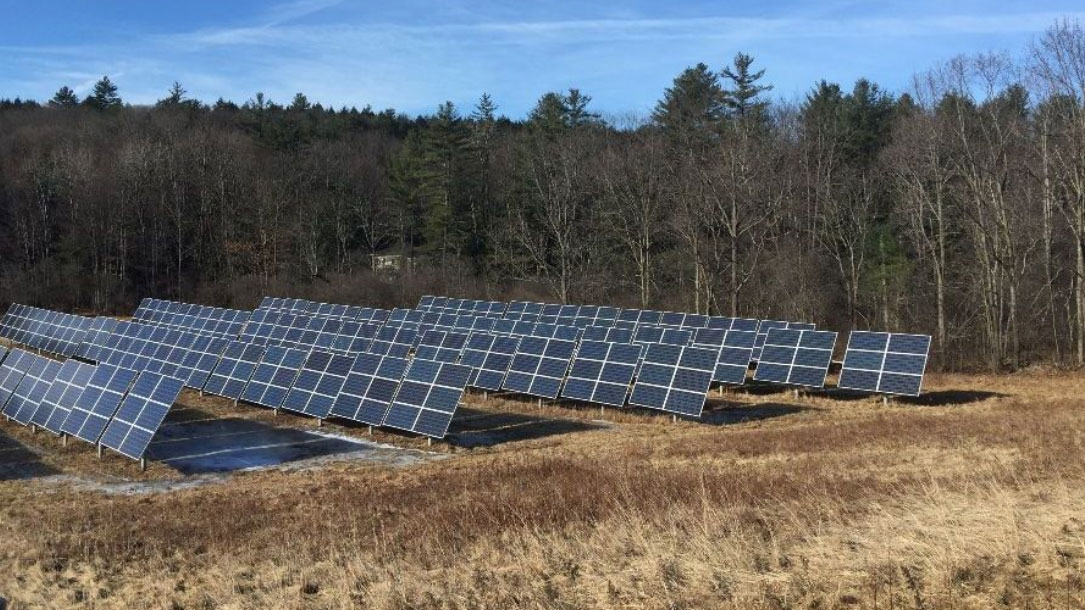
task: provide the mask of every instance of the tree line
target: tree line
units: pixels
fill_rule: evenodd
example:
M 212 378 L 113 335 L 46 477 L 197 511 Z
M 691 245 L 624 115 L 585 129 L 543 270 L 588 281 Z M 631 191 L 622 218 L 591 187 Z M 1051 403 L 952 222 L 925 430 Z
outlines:
M 849 87 L 820 80 L 796 104 L 771 99 L 767 73 L 743 52 L 718 70 L 704 63 L 683 70 L 666 89 L 649 117 L 603 117 L 592 110 L 591 97 L 578 89 L 543 94 L 525 119 L 511 121 L 485 93 L 470 110 L 445 101 L 433 114 L 412 118 L 392 110 L 323 107 L 300 93 L 287 105 L 258 94 L 244 103 L 195 101 L 177 82 L 154 106 L 125 105 L 117 85 L 104 77 L 83 100 L 65 86 L 49 101 L 0 100 L 0 299 L 75 310 L 122 313 L 145 295 L 250 307 L 262 293 L 389 305 L 410 305 L 421 293 L 614 305 L 809 321 L 837 330 L 864 328 L 931 333 L 938 366 L 1013 369 L 1036 362 L 1085 364 L 1085 33 L 1076 21 L 1059 21 L 1035 41 L 1023 58 L 996 53 L 957 57 L 918 75 L 909 91 L 895 94 L 864 78 Z

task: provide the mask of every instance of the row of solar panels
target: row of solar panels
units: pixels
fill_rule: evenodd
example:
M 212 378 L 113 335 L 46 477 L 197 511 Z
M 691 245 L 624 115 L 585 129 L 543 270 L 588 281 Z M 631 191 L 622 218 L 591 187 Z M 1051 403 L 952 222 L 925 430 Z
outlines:
M 92 365 L 71 358 L 63 363 L 16 348 L 8 351 L 0 346 L 0 411 L 8 418 L 24 425 L 34 425 L 59 435 L 64 434 L 109 448 L 134 459 L 140 459 L 182 389 L 182 380 L 150 371 L 137 371 L 105 364 Z
M 654 343 L 719 348 L 720 353 L 713 382 L 739 384 L 745 381 L 747 364 L 761 359 L 761 347 L 774 329 L 807 330 L 814 325 L 735 318 L 716 318 L 730 321 L 731 329 L 705 328 L 687 329 L 643 324 L 634 328 L 593 326 L 581 327 L 404 309 L 386 310 L 363 308 L 371 322 L 341 320 L 262 310 L 254 312 L 240 335 L 243 342 L 353 353 L 366 351 L 403 357 L 420 345 L 429 330 L 455 331 L 449 340 L 466 341 L 467 333 L 483 331 L 503 336 L 533 336 L 578 341 L 582 339 L 648 345 Z M 172 331 L 169 341 L 164 338 L 169 327 L 152 328 L 105 318 L 86 318 L 14 304 L 0 322 L 0 336 L 46 351 L 98 361 L 112 362 L 110 355 L 126 351 L 130 358 L 145 358 L 164 344 L 196 352 L 188 355 L 186 377 L 196 373 L 207 374 L 206 365 L 223 345 L 200 337 L 207 327 L 197 323 L 194 331 Z M 915 395 L 920 391 L 930 338 L 923 335 L 895 335 L 892 343 L 886 333 L 853 333 L 842 371 L 839 387 L 885 393 Z M 774 353 L 755 379 L 820 388 L 824 376 L 802 364 L 808 353 L 800 348 L 797 368 L 783 361 L 791 353 L 785 344 L 792 339 L 777 339 Z M 145 302 L 148 310 L 162 309 L 179 310 L 178 304 L 167 301 Z M 143 344 L 143 349 L 128 349 L 128 343 Z M 787 365 L 788 375 L 780 373 Z M 117 364 L 131 366 L 126 360 Z
M 400 309 L 386 310 L 320 303 L 301 299 L 265 297 L 255 314 L 303 315 L 345 320 L 408 322 L 453 327 L 450 318 L 465 317 L 479 320 L 473 327 L 456 324 L 456 327 L 507 334 L 530 335 L 524 328 L 530 324 L 544 324 L 580 328 L 610 329 L 615 328 L 632 330 L 649 327 L 661 332 L 673 329 L 687 330 L 691 333 L 701 328 L 754 331 L 758 333 L 755 350 L 759 350 L 769 328 L 816 329 L 815 324 L 640 309 L 623 309 L 609 306 L 548 304 L 520 301 L 504 302 L 424 296 L 414 310 Z
M 133 314 L 133 321 L 174 329 L 226 337 L 237 337 L 249 319 L 251 312 L 242 310 L 220 308 L 202 305 L 147 298 L 142 301 Z
M 332 350 L 353 353 L 370 351 L 403 357 L 419 345 L 428 330 L 446 330 L 464 333 L 482 331 L 505 336 L 537 336 L 570 340 L 600 340 L 647 345 L 654 343 L 720 348 L 720 357 L 713 381 L 720 383 L 742 383 L 745 379 L 744 357 L 752 337 L 753 347 L 746 363 L 761 360 L 761 348 L 772 329 L 809 330 L 812 324 L 720 317 L 699 317 L 711 327 L 687 328 L 643 324 L 633 327 L 575 326 L 403 309 L 356 308 L 353 314 L 369 321 L 363 321 L 310 316 L 265 310 L 254 311 L 241 333 L 241 339 L 251 343 Z M 89 319 L 15 304 L 0 323 L 0 334 L 18 342 L 64 355 L 99 360 L 98 350 L 115 351 L 127 341 L 163 342 L 160 337 L 147 337 L 148 329 L 140 328 L 141 336 L 130 337 L 136 328 L 108 318 Z M 885 333 L 855 333 L 845 358 L 840 387 L 886 393 L 916 395 L 920 390 L 930 338 L 923 335 L 896 335 L 891 345 Z M 784 364 L 776 353 L 760 375 L 764 380 L 814 386 L 820 377 L 813 371 L 791 367 L 786 377 L 778 374 Z M 210 312 L 211 318 L 240 318 L 223 310 L 157 300 L 145 300 L 141 307 L 146 312 Z M 548 310 L 569 314 L 575 308 L 607 309 L 588 306 L 554 306 L 515 302 L 505 309 L 527 315 Z M 345 306 L 331 306 L 296 299 L 283 301 L 297 308 L 325 313 L 347 311 Z M 193 332 L 199 334 L 208 330 L 199 320 L 208 315 L 194 315 Z M 205 338 L 196 350 L 206 358 L 208 342 Z M 4 326 L 14 324 L 18 334 L 5 335 Z M 640 309 L 639 319 L 661 319 Z M 494 311 L 493 302 L 462 301 L 469 304 L 482 303 Z M 199 343 L 190 335 L 185 335 L 193 344 Z
M 749 358 L 750 331 L 729 331 L 721 335 L 746 339 L 743 348 L 728 349 L 705 341 L 708 336 L 720 336 L 720 329 L 699 329 L 695 334 L 703 342 L 691 346 L 656 343 L 644 345 L 586 340 L 579 342 L 553 337 L 504 337 L 488 333 L 468 334 L 439 330 L 415 334 L 405 316 L 398 327 L 393 322 L 377 331 L 393 334 L 385 340 L 353 347 L 377 350 L 372 355 L 403 359 L 413 347 L 418 361 L 468 365 L 469 384 L 488 389 L 502 389 L 550 398 L 562 397 L 616 405 L 623 405 L 634 374 L 637 378 L 628 403 L 698 416 L 711 381 L 743 383 Z M 237 357 L 230 357 L 228 346 L 220 359 L 224 339 L 158 327 L 112 321 L 113 329 L 95 336 L 106 341 L 91 341 L 83 356 L 107 364 L 177 377 L 191 387 L 263 404 L 257 399 L 241 396 L 251 381 L 233 370 L 254 372 L 260 365 L 285 369 L 277 358 L 289 354 L 281 344 L 277 350 L 262 350 L 267 345 L 239 343 Z M 921 336 L 854 332 L 841 379 L 884 386 L 888 392 L 913 384 L 917 394 L 930 340 Z M 754 375 L 757 380 L 821 387 L 830 361 L 837 334 L 821 331 L 769 329 L 764 358 Z M 411 405 L 413 418 L 398 417 L 402 428 L 432 434 L 443 421 L 442 437 L 454 410 L 427 409 L 424 395 L 419 405 Z M 334 380 L 344 375 L 328 373 L 343 369 L 347 357 L 321 351 L 295 353 L 294 362 L 303 354 L 318 360 L 308 365 L 314 374 Z M 322 418 L 332 413 L 333 393 L 315 393 L 315 385 L 304 404 L 293 409 Z M 72 330 L 52 323 L 28 336 L 48 345 L 51 329 L 61 335 Z M 56 312 L 31 309 L 30 320 L 54 319 Z M 419 417 L 431 411 L 443 414 L 428 424 Z M 87 327 L 86 319 L 69 318 L 72 326 Z M 270 361 L 253 360 L 252 353 L 269 354 Z M 379 422 L 371 418 L 365 423 L 387 425 L 387 411 Z M 11 330 L 9 315 L 0 326 Z M 573 358 L 579 348 L 585 348 L 581 357 Z M 897 371 L 903 361 L 906 370 Z

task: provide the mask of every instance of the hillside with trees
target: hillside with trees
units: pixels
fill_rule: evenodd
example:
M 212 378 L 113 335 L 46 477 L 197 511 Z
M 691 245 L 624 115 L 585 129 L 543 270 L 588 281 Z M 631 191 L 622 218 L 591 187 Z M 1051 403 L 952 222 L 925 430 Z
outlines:
M 285 105 L 258 94 L 243 103 L 193 100 L 178 82 L 152 107 L 125 104 L 123 86 L 104 76 L 84 99 L 63 85 L 50 101 L 0 100 L 0 301 L 105 313 L 129 312 L 145 295 L 250 308 L 264 293 L 387 306 L 413 304 L 421 293 L 642 307 L 812 321 L 833 329 L 870 328 L 931 333 L 938 366 L 1013 369 L 1037 362 L 1085 364 L 1085 31 L 1075 22 L 1059 22 L 1038 38 L 1024 58 L 995 54 L 955 58 L 916 77 L 910 92 L 892 92 L 867 79 L 851 83 L 815 82 L 796 104 L 772 98 L 771 68 L 740 52 L 728 63 L 713 57 L 678 74 L 646 118 L 614 118 L 594 111 L 588 91 L 545 92 L 527 117 L 511 121 L 485 93 L 471 109 L 443 102 L 428 116 L 411 118 L 391 110 L 324 107 L 299 93 Z

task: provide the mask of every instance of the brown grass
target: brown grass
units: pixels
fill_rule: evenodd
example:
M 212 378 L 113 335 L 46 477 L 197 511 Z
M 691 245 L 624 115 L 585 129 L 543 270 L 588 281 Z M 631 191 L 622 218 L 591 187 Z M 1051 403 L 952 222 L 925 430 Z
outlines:
M 154 495 L 111 496 L 33 480 L 0 483 L 0 595 L 12 601 L 12 610 L 31 608 L 718 608 L 1079 608 L 1085 603 L 1080 566 L 1085 559 L 1085 378 L 1069 373 L 1034 373 L 1011 376 L 931 376 L 928 405 L 740 391 L 713 400 L 717 425 L 678 421 L 635 411 L 608 410 L 603 416 L 615 425 L 473 450 L 433 447 L 455 457 L 397 469 L 344 461 L 315 471 L 272 470 L 235 475 L 224 483 Z M 67 447 L 6 424 L 0 430 L 28 444 L 49 445 L 42 457 L 52 468 L 89 477 L 165 478 L 178 476 L 159 463 L 143 475 L 123 458 L 98 461 L 87 446 Z M 597 409 L 470 397 L 475 409 L 569 420 L 598 419 Z M 272 418 L 250 407 L 231 408 L 220 400 L 185 396 L 184 404 L 223 414 Z M 417 448 L 419 440 L 379 433 L 380 440 Z

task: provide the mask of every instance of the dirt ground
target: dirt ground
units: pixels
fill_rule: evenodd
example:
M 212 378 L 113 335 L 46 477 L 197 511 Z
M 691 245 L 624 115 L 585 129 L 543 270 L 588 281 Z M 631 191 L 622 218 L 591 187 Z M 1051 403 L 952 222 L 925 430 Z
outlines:
M 0 422 L 0 594 L 10 610 L 82 608 L 228 609 L 283 608 L 465 609 L 470 608 L 1079 608 L 1085 606 L 1085 374 L 1034 371 L 1009 376 L 929 375 L 922 399 L 893 401 L 831 392 L 795 395 L 777 388 L 750 387 L 713 395 L 703 422 L 677 420 L 639 410 L 622 410 L 470 394 L 447 442 L 428 444 L 416 438 L 330 423 L 317 430 L 313 421 L 186 392 L 166 426 L 211 426 L 236 425 L 290 435 L 318 433 L 321 451 L 287 452 L 265 462 L 262 445 L 234 463 L 159 452 L 145 472 L 118 454 L 99 459 L 91 446 Z

